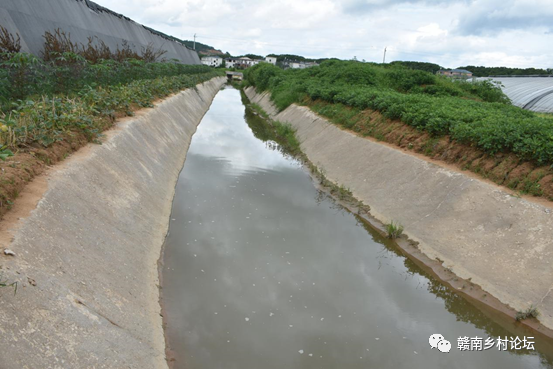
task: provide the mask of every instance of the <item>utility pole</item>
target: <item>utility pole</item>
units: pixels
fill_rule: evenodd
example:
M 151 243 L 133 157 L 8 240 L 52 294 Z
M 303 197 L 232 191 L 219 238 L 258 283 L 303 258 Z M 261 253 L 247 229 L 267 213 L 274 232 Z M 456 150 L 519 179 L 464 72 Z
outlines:
M 195 32 L 194 37 L 193 49 L 196 50 L 195 48 L 196 38 L 196 34 Z
M 385 64 L 386 53 L 387 47 L 385 47 L 384 51 L 383 60 L 383 64 Z

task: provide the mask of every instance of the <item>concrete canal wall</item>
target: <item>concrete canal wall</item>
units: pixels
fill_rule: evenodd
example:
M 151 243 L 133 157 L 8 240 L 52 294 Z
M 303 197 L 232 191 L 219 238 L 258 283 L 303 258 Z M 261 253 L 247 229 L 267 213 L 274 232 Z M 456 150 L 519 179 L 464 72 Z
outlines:
M 457 275 L 479 285 L 486 291 L 516 310 L 526 309 L 532 304 L 536 305 L 541 313 L 540 320 L 546 327 L 553 328 L 553 212 L 550 208 L 509 195 L 500 188 L 458 172 L 431 163 L 398 150 L 344 131 L 320 117 L 307 108 L 293 105 L 279 113 L 272 103 L 268 93 L 258 94 L 253 87 L 245 90 L 249 100 L 260 105 L 273 119 L 291 124 L 295 129 L 303 151 L 313 163 L 323 169 L 328 179 L 350 188 L 354 196 L 370 206 L 372 215 L 384 223 L 393 220 L 402 224 L 408 237 L 419 242 L 421 251 L 431 258 L 440 260 Z
M 32 53 L 39 56 L 43 48 L 45 31 L 53 32 L 58 28 L 70 34 L 72 41 L 87 44 L 87 38 L 96 36 L 103 41 L 114 51 L 122 45 L 123 41 L 127 41 L 132 48 L 139 52 L 150 43 L 157 49 L 166 50 L 165 59 L 177 59 L 184 64 L 200 64 L 200 60 L 196 52 L 160 33 L 152 29 L 147 28 L 120 14 L 116 13 L 89 0 L 1 0 L 0 5 L 0 24 L 13 34 L 18 34 L 21 38 L 22 51 Z
M 47 189 L 35 210 L 22 222 L 11 243 L 1 245 L 15 251 L 15 256 L 0 255 L 2 280 L 18 281 L 17 294 L 8 288 L 0 288 L 0 365 L 1 369 L 45 368 L 166 368 L 164 336 L 158 290 L 158 261 L 168 226 L 175 186 L 186 156 L 189 144 L 198 124 L 226 79 L 219 77 L 173 96 L 151 109 L 140 112 L 138 116 L 119 123 L 102 145 L 90 145 L 73 156 L 49 176 Z

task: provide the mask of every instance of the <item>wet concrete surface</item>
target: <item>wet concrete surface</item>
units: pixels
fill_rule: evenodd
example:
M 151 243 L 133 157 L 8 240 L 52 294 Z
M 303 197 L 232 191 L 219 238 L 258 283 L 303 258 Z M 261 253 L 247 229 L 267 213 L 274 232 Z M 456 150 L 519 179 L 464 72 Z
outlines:
M 514 322 L 499 323 L 489 311 L 481 310 L 430 276 L 408 259 L 392 244 L 315 188 L 309 175 L 298 161 L 281 151 L 260 119 L 248 113 L 246 118 L 239 91 L 229 88 L 218 94 L 195 134 L 176 190 L 169 233 L 166 240 L 163 273 L 163 297 L 168 344 L 174 356 L 174 368 L 226 368 L 507 368 L 553 368 L 553 352 L 551 342 L 542 337 L 534 337 L 536 352 L 528 349 L 501 351 L 495 346 L 483 351 L 459 351 L 458 337 L 489 339 L 536 336 Z M 440 333 L 453 345 L 448 354 L 429 347 L 429 335 Z

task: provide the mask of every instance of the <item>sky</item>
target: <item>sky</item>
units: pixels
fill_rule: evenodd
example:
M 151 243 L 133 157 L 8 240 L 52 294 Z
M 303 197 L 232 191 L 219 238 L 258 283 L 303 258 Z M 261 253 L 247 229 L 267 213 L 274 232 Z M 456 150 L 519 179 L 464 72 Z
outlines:
M 250 53 L 264 56 L 271 53 L 300 55 L 315 58 L 332 57 L 382 62 L 386 47 L 386 62 L 401 60 L 432 62 L 448 68 L 470 65 L 553 68 L 553 0 L 108 0 L 94 0 L 99 4 L 123 14 L 140 23 L 176 37 L 189 40 L 196 34 L 196 40 L 237 56 Z

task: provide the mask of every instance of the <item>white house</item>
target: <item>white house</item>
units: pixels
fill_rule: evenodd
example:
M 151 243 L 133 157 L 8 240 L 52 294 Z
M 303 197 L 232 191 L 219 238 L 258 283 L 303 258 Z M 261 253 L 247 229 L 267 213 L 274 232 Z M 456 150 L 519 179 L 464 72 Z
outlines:
M 288 62 L 288 67 L 294 69 L 303 69 L 316 66 L 320 64 L 318 64 L 313 62 L 295 61 L 292 61 Z
M 225 60 L 226 64 L 226 67 L 231 68 L 247 68 L 257 64 L 264 61 L 260 60 L 252 59 L 248 57 L 241 57 L 239 58 L 228 58 Z
M 319 65 L 315 62 L 295 61 L 286 61 L 284 62 L 287 67 L 293 69 L 303 69 Z
M 201 60 L 202 64 L 207 65 L 213 67 L 220 67 L 222 64 L 223 60 L 221 57 L 215 56 L 204 56 L 206 57 L 202 57 Z
M 277 59 L 276 57 L 266 57 L 265 60 L 266 62 L 271 64 L 276 65 Z

